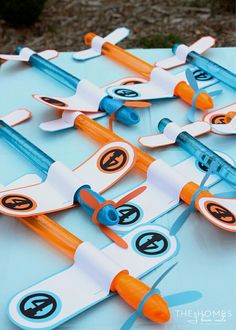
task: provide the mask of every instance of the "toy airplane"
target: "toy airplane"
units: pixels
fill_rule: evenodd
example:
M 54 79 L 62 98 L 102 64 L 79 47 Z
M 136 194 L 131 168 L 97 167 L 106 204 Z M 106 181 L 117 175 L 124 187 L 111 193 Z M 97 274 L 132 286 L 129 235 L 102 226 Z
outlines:
M 114 199 L 115 202 L 119 203 L 117 210 L 119 213 L 119 223 L 113 226 L 112 229 L 119 234 L 123 234 L 136 228 L 137 226 L 150 223 L 155 222 L 161 217 L 180 205 L 181 201 L 179 195 L 176 191 L 171 191 L 170 184 L 167 188 L 163 182 L 168 180 L 166 178 L 161 181 L 159 177 L 158 182 L 154 181 L 152 175 L 151 171 L 147 173 L 145 181 L 124 194 Z M 207 173 L 206 167 L 204 166 L 193 157 L 191 157 L 171 167 L 171 171 L 177 173 L 177 176 L 182 176 L 189 182 L 194 182 L 200 186 Z M 221 180 L 217 175 L 211 175 L 206 184 L 204 185 L 207 190 Z M 229 162 L 233 163 L 231 159 L 223 154 L 218 154 Z M 136 194 L 136 190 L 142 190 L 140 194 Z M 133 196 L 127 200 L 126 201 L 126 196 Z M 171 181 L 173 174 L 169 173 Z M 183 227 L 181 226 L 178 231 Z
M 111 296 L 113 292 L 119 294 L 122 299 L 135 309 L 139 309 L 141 303 L 144 315 L 152 321 L 161 323 L 169 321 L 170 315 L 169 308 L 175 306 L 195 301 L 201 298 L 201 294 L 196 291 L 190 291 L 182 292 L 162 298 L 156 291 L 144 302 L 144 297 L 151 291 L 148 286 L 137 279 L 148 273 L 177 254 L 178 248 L 178 243 L 174 236 L 168 233 L 168 229 L 155 225 L 141 226 L 131 233 L 123 237 L 124 242 L 129 247 L 124 254 L 122 249 L 113 243 L 100 251 L 90 243 L 82 241 L 53 221 L 45 215 L 24 217 L 22 212 L 18 219 L 74 260 L 73 266 L 23 291 L 13 298 L 9 305 L 9 316 L 16 325 L 22 328 L 43 329 L 56 327 L 101 301 Z M 17 191 L 22 186 L 36 186 L 42 181 L 37 175 L 25 175 L 6 187 L 0 186 L 1 194 Z M 1 118 L 1 120 L 13 126 L 31 117 L 31 113 L 24 108 Z M 21 198 L 18 205 L 23 211 L 24 205 Z M 160 282 L 172 267 L 159 278 Z M 17 137 L 12 132 L 11 140 Z M 76 299 L 71 299 L 72 295 Z
M 19 293 L 11 299 L 8 309 L 10 318 L 19 328 L 42 329 L 52 329 L 58 326 L 107 298 L 111 297 L 113 293 L 117 293 L 126 303 L 136 310 L 142 305 L 142 310 L 145 317 L 154 322 L 163 323 L 169 321 L 170 317 L 169 308 L 201 299 L 201 293 L 197 291 L 186 291 L 163 297 L 156 290 L 151 292 L 149 286 L 138 279 L 142 277 L 175 256 L 178 251 L 178 243 L 175 237 L 169 234 L 168 229 L 157 225 L 141 226 L 134 231 L 124 236 L 125 243 L 130 247 L 125 251 L 114 244 L 109 245 L 101 250 L 88 242 L 84 242 L 45 215 L 33 216 L 35 217 L 17 218 L 23 223 L 73 260 L 72 266 L 42 281 Z M 173 267 L 172 266 L 159 277 L 158 284 Z M 8 190 L 19 185 L 15 182 L 4 188 Z M 148 293 L 150 298 L 145 299 Z
M 131 100 L 135 101 L 140 100 L 146 100 L 179 97 L 185 102 L 192 105 L 195 93 L 193 89 L 188 85 L 183 77 L 174 76 L 170 73 L 158 67 L 158 68 L 133 55 L 117 46 L 113 45 L 107 41 L 98 36 L 93 33 L 88 33 L 85 37 L 85 43 L 93 49 L 94 40 L 99 40 L 100 43 L 101 53 L 125 65 L 143 76 L 148 82 L 123 87 L 119 86 L 114 86 L 107 88 L 107 93 L 114 98 L 122 100 Z M 196 107 L 202 110 L 206 110 L 213 107 L 213 101 L 209 95 L 202 91 L 197 97 L 195 103 Z M 75 59 L 80 60 L 80 51 L 75 54 Z M 81 59 L 84 60 L 86 56 L 82 50 L 81 55 Z
M 141 193 L 140 196 L 146 201 L 151 198 L 151 195 L 155 196 L 155 193 L 162 191 L 162 198 L 166 197 L 166 204 L 163 200 L 161 203 L 154 203 L 151 208 L 156 209 L 157 207 L 158 211 L 155 216 L 158 216 L 165 213 L 169 208 L 172 201 L 175 208 L 181 200 L 189 205 L 193 197 L 199 191 L 199 185 L 192 182 L 193 180 L 183 176 L 184 170 L 180 174 L 163 161 L 155 159 L 138 148 L 133 146 L 135 154 L 135 160 L 134 167 L 143 172 L 147 177 L 147 183 L 144 187 L 145 198 Z M 207 190 L 200 193 L 195 203 L 195 208 L 199 210 L 202 215 L 209 221 L 215 225 L 223 229 L 235 232 L 236 230 L 236 216 L 235 218 L 236 206 L 235 199 L 231 199 L 215 197 Z M 73 119 L 75 127 L 80 129 L 96 140 L 104 144 L 113 141 L 125 141 L 121 137 L 102 126 L 82 113 L 77 113 L 77 117 Z M 48 131 L 54 131 L 58 130 L 57 122 L 63 120 L 64 111 L 61 119 L 41 124 L 41 129 Z M 224 212 L 230 215 L 232 221 L 227 222 L 225 219 Z M 223 210 L 220 215 L 216 210 Z M 67 112 L 65 116 L 69 116 Z
M 235 118 L 236 110 L 236 103 L 224 107 L 210 112 L 203 114 L 202 121 L 197 121 L 187 125 L 182 128 L 187 129 L 192 136 L 198 136 L 210 132 L 224 136 L 232 135 L 236 134 L 236 116 Z M 155 148 L 155 143 L 154 146 Z
M 56 108 L 64 110 L 79 111 L 85 112 L 93 118 L 104 116 L 104 114 L 114 114 L 116 119 L 126 125 L 133 125 L 139 123 L 139 116 L 129 107 L 126 105 L 131 105 L 134 107 L 146 106 L 146 104 L 136 103 L 132 102 L 125 105 L 123 101 L 113 99 L 107 95 L 106 88 L 100 88 L 94 85 L 85 79 L 81 80 L 48 61 L 49 58 L 53 58 L 57 55 L 57 51 L 46 51 L 38 54 L 29 48 L 23 47 L 18 47 L 16 51 L 19 55 L 8 55 L 0 54 L 0 60 L 5 61 L 9 61 L 9 60 L 26 62 L 37 68 L 73 90 L 75 94 L 69 97 L 53 97 L 34 95 L 34 98 L 46 104 Z
M 216 43 L 214 38 L 207 36 L 209 37 L 204 37 L 199 40 L 189 47 L 183 44 L 174 44 L 172 50 L 174 54 L 172 57 L 156 62 L 155 65 L 164 69 L 168 69 L 182 65 L 186 63 L 190 63 L 196 66 L 230 87 L 236 90 L 236 74 L 230 71 L 211 60 L 201 55 L 200 55 Z
M 211 132 L 217 134 L 224 136 L 232 135 L 236 134 L 236 103 L 230 105 L 220 109 L 207 113 L 202 117 L 202 121 L 199 120 L 183 126 L 178 128 L 182 130 L 180 131 L 185 131 L 195 137 Z M 156 148 L 173 144 L 176 142 L 172 139 L 168 139 L 163 135 L 159 134 L 154 134 L 149 136 L 144 136 L 139 139 L 139 142 L 144 146 L 150 148 Z
M 46 180 L 42 183 L 9 190 L 8 192 L 0 193 L 0 212 L 12 216 L 29 216 L 58 211 L 72 207 L 79 203 L 92 218 L 102 231 L 108 236 L 124 247 L 123 241 L 108 228 L 104 225 L 114 225 L 120 220 L 113 201 L 107 201 L 95 191 L 103 192 L 119 180 L 130 170 L 134 163 L 134 152 L 132 148 L 129 144 L 121 142 L 116 142 L 110 143 L 104 146 L 85 162 L 73 171 L 69 170 L 62 162 L 55 161 L 13 129 L 4 120 L 0 120 L 0 135 L 11 145 L 23 154 L 47 176 Z
M 168 145 L 176 143 L 185 150 L 192 155 L 204 166 L 208 168 L 214 163 L 215 165 L 213 172 L 224 180 L 233 185 L 236 185 L 236 168 L 234 167 L 206 146 L 201 142 L 194 138 L 191 134 L 193 127 L 191 126 L 189 130 L 188 124 L 184 127 L 180 127 L 173 122 L 169 118 L 164 118 L 159 122 L 158 127 L 162 134 L 152 135 L 143 137 L 138 140 L 143 146 L 150 147 L 159 147 Z M 196 136 L 197 129 L 206 123 L 200 122 L 196 122 L 194 126 L 194 135 Z

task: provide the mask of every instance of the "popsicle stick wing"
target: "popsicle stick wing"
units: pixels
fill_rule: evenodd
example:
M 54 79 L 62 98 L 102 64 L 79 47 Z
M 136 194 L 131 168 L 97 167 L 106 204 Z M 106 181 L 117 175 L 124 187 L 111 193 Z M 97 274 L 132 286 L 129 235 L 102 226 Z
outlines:
M 99 52 L 91 48 L 89 49 L 83 50 L 75 53 L 73 54 L 73 58 L 77 60 L 83 61 L 97 57 L 101 55 L 101 52 Z
M 92 155 L 89 159 L 73 171 L 78 177 L 82 178 L 86 178 L 86 183 L 90 185 L 92 189 L 100 193 L 106 190 L 113 185 L 131 170 L 134 164 L 135 158 L 134 152 L 132 147 L 128 143 L 122 142 L 114 142 L 106 145 L 101 148 Z
M 95 191 L 100 193 L 106 190 L 124 176 L 133 166 L 135 158 L 133 149 L 128 143 L 120 142 L 114 142 L 106 145 L 101 148 L 85 162 L 73 171 L 72 171 L 59 162 L 54 162 L 49 169 L 47 179 L 42 183 L 28 186 L 16 189 L 12 189 L 4 192 L 0 192 L 0 212 L 10 216 L 23 216 L 25 217 L 40 214 L 53 212 L 65 209 L 74 206 L 74 197 L 77 190 L 84 185 L 88 185 Z
M 80 111 L 84 112 L 95 113 L 99 111 L 99 106 L 101 101 L 106 95 L 105 91 L 101 88 L 98 87 L 87 80 L 83 79 L 84 80 L 80 80 L 76 88 L 76 91 L 74 95 L 67 97 L 52 97 L 36 95 L 32 95 L 35 99 L 49 106 L 53 107 L 57 109 L 71 111 Z
M 142 137 L 138 140 L 140 144 L 146 147 L 152 148 L 156 148 L 165 146 L 170 145 L 175 143 L 175 140 L 168 137 L 163 133 L 164 134 L 155 134 L 147 136 Z M 181 131 L 187 132 L 191 135 L 195 137 L 211 131 L 211 127 L 208 123 L 200 121 L 198 121 L 181 127 Z
M 189 47 L 191 51 L 194 51 L 200 54 L 204 53 L 206 51 L 210 48 L 214 46 L 216 41 L 213 37 L 209 36 L 204 36 L 191 45 Z
M 236 122 L 235 117 L 228 123 L 226 123 L 226 117 L 228 113 L 232 112 L 236 112 L 236 103 L 234 103 L 227 106 L 208 113 L 203 116 L 202 120 L 210 124 L 212 132 L 219 134 L 225 135 L 232 134 L 236 134 Z
M 36 53 L 32 51 L 25 47 L 20 53 L 21 54 L 16 55 L 0 54 L 0 59 L 7 61 L 19 61 L 28 62 L 30 58 L 31 54 L 32 55 Z M 58 52 L 55 50 L 46 50 L 39 53 L 37 54 L 39 55 L 45 59 L 49 60 L 54 58 L 58 56 Z
M 203 37 L 198 40 L 190 46 L 188 48 L 189 52 L 194 51 L 200 54 L 204 53 L 207 50 L 215 44 L 215 39 L 210 36 L 206 36 L 204 37 Z M 179 66 L 183 65 L 187 62 L 176 55 L 170 57 L 156 62 L 155 65 L 164 69 L 170 69 Z
M 19 54 L 20 55 L 12 55 L 4 54 L 0 54 L 0 59 L 6 61 L 23 61 L 27 62 L 29 59 L 29 57 L 28 56 L 24 56 Z
M 106 42 L 111 42 L 109 43 L 115 44 L 119 42 L 128 36 L 130 30 L 124 27 L 122 27 L 116 29 L 106 36 L 105 38 L 97 37 L 99 39 L 97 43 L 95 39 L 95 43 L 96 44 L 92 43 L 92 47 L 89 49 L 80 51 L 73 54 L 73 59 L 78 60 L 82 61 L 94 58 L 100 56 L 102 52 L 101 51 L 102 44 Z
M 74 127 L 74 122 L 77 116 L 78 116 L 78 112 L 68 111 L 64 111 L 61 118 L 55 120 L 42 123 L 39 126 L 42 130 L 52 132 L 59 131 L 65 129 Z M 86 115 L 91 118 L 94 119 L 100 118 L 105 116 L 107 114 L 104 112 L 99 111 L 95 113 L 87 113 Z
M 145 83 L 149 81 L 141 77 L 133 76 L 127 76 L 129 77 L 122 78 L 114 81 L 110 83 L 103 86 L 102 88 L 105 90 L 109 87 L 113 86 L 124 85 L 134 85 L 142 83 Z
M 164 69 L 169 69 L 180 66 L 185 64 L 185 61 L 181 60 L 176 56 L 175 55 L 168 58 L 158 61 L 155 63 L 155 66 L 160 67 Z
M 154 135 L 144 136 L 138 139 L 139 143 L 145 147 L 151 148 L 155 148 L 165 146 L 170 145 L 175 143 L 175 140 L 172 140 L 167 137 L 163 134 L 152 134 Z
M 107 35 L 104 39 L 106 42 L 110 42 L 111 43 L 116 44 L 123 40 L 124 39 L 129 35 L 130 31 L 129 29 L 125 27 L 121 27 L 116 29 Z
M 211 127 L 215 132 L 219 134 L 226 135 L 236 134 L 236 116 L 227 124 L 212 124 Z
M 30 111 L 26 109 L 17 109 L 17 110 L 0 117 L 0 120 L 2 120 L 10 126 L 15 126 L 31 118 L 31 116 L 32 116 Z
M 212 223 L 217 226 L 221 228 L 232 232 L 236 232 L 236 198 L 222 198 L 212 196 L 214 197 L 202 197 L 198 199 L 196 205 L 198 209 L 205 218 Z
M 38 55 L 39 55 L 45 59 L 48 60 L 55 58 L 59 55 L 58 51 L 54 50 L 44 50 L 46 51 L 39 52 Z
M 94 113 L 98 112 L 98 107 L 94 107 L 94 104 L 89 99 L 84 100 L 81 98 L 76 94 L 72 96 L 66 97 L 57 97 L 46 96 L 35 94 L 33 94 L 33 98 L 34 98 L 38 101 L 51 107 L 57 109 L 69 111 L 77 111 Z
M 206 133 L 209 132 L 210 132 L 211 128 L 209 124 L 205 122 L 199 121 L 183 126 L 182 128 L 184 132 L 185 131 L 191 135 L 195 137 Z
M 58 187 L 52 184 L 47 180 L 42 183 L 15 189 L 11 189 L 0 193 L 0 212 L 9 216 L 24 217 L 40 214 L 53 212 L 58 210 L 67 208 L 73 205 L 73 193 L 69 194 L 63 194 L 62 187 Z

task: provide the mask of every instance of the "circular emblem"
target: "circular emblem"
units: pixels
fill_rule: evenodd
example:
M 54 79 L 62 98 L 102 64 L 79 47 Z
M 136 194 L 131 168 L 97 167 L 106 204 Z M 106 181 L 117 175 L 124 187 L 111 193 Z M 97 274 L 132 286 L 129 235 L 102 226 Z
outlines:
M 201 81 L 208 81 L 214 78 L 213 77 L 213 76 L 206 72 L 200 69 L 198 69 L 194 71 L 193 70 L 193 74 L 196 80 Z
M 136 205 L 129 203 L 130 204 L 126 203 L 128 204 L 124 204 L 116 208 L 119 214 L 119 225 L 124 225 L 124 226 L 132 224 L 142 219 L 142 213 L 140 210 Z
M 116 88 L 118 89 L 114 89 L 113 91 L 116 95 L 127 98 L 133 98 L 138 96 L 139 94 L 135 91 L 131 90 L 133 89 Z
M 235 223 L 236 221 L 235 215 L 230 211 L 226 208 L 219 204 L 210 202 L 207 202 L 205 206 L 209 213 L 216 219 L 226 223 Z
M 37 321 L 41 321 L 44 319 L 48 319 L 44 321 L 47 321 L 53 318 L 58 314 L 61 309 L 61 302 L 59 298 L 55 295 L 51 293 L 40 292 L 36 292 L 38 293 L 31 294 L 24 297 L 19 303 L 18 308 L 20 312 L 25 318 L 33 320 L 37 322 Z
M 47 97 L 41 97 L 41 101 L 42 100 L 45 102 L 54 106 L 67 107 L 68 105 L 63 102 L 56 99 L 51 98 Z
M 198 162 L 197 160 L 196 164 L 197 168 L 199 168 L 201 171 L 206 172 L 210 169 L 209 168 L 201 162 Z
M 30 211 L 36 208 L 37 205 L 35 201 L 26 196 L 22 195 L 7 195 L 3 197 L 2 197 L 0 201 L 0 204 L 6 208 L 9 209 L 16 211 L 22 211 L 22 212 L 26 211 Z
M 117 147 L 115 147 L 108 150 L 107 150 L 99 157 L 98 162 L 98 168 L 104 172 L 112 173 L 120 170 L 127 164 L 129 157 L 128 153 L 125 149 Z
M 169 248 L 169 244 L 168 240 L 164 235 L 157 232 L 151 231 L 145 231 L 147 232 L 139 233 L 134 239 L 133 246 L 135 249 L 139 254 L 148 256 L 153 257 L 159 256 L 165 253 Z
M 217 116 L 213 116 L 211 119 L 211 123 L 214 124 L 226 124 L 225 117 L 225 115 L 215 115 Z

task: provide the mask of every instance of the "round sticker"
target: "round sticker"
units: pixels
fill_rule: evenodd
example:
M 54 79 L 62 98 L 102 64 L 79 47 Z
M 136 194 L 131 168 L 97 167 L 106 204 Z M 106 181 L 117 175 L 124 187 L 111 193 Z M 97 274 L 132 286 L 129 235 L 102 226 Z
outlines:
M 114 147 L 112 148 L 107 150 L 103 153 L 100 156 L 98 160 L 98 168 L 104 172 L 112 173 L 120 170 L 124 167 L 125 167 L 128 161 L 129 157 L 128 152 L 124 149 L 120 147 Z
M 139 94 L 135 91 L 131 89 L 119 88 L 115 89 L 113 91 L 116 95 L 127 98 L 133 98 L 138 96 Z
M 54 294 L 50 292 L 45 292 L 41 292 L 31 293 L 19 301 L 18 306 L 18 310 L 23 317 L 30 320 L 34 322 L 38 322 L 47 321 L 54 318 L 60 312 L 61 308 L 61 302 L 59 298 Z
M 200 69 L 198 69 L 194 71 L 193 70 L 193 74 L 196 80 L 201 81 L 208 81 L 214 78 L 213 77 L 213 76 L 206 72 Z
M 201 171 L 206 172 L 210 169 L 209 168 L 201 162 L 197 161 L 196 162 L 196 167 L 200 169 Z
M 124 204 L 116 208 L 119 214 L 119 225 L 126 226 L 133 224 L 141 220 L 143 215 L 143 213 L 141 209 L 137 206 L 131 203 L 126 203 L 128 204 Z
M 210 119 L 212 124 L 226 124 L 225 117 L 225 115 L 217 115 L 215 116 L 214 116 Z
M 3 207 L 11 210 L 24 212 L 29 211 L 31 211 L 35 209 L 37 205 L 35 201 L 27 196 L 21 195 L 6 195 L 1 198 L 0 203 Z
M 55 99 L 48 97 L 41 97 L 41 101 L 42 100 L 45 102 L 54 106 L 67 107 L 69 106 L 63 102 L 56 99 Z
M 206 204 L 205 206 L 209 213 L 215 218 L 220 221 L 227 223 L 235 223 L 236 221 L 235 215 L 229 210 L 223 206 L 219 204 L 211 202 L 206 202 Z
M 140 233 L 134 237 L 133 244 L 132 244 L 134 248 L 139 254 L 151 257 L 161 256 L 169 250 L 169 245 L 170 245 L 167 237 L 166 237 L 161 233 L 153 231 L 147 231 Z
M 141 81 L 134 80 L 130 80 L 125 82 L 121 85 L 130 85 L 139 84 L 143 82 L 144 81 L 139 80 Z

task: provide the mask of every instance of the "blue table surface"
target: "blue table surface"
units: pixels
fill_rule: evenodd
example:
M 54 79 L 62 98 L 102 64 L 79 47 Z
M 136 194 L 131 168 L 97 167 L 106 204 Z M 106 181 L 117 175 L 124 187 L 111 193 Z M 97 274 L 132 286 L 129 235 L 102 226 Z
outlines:
M 235 280 L 236 276 L 236 245 L 235 234 L 223 231 L 207 222 L 195 211 L 178 234 L 180 250 L 176 258 L 178 265 L 161 283 L 159 287 L 164 295 L 187 290 L 198 290 L 203 294 L 203 298 L 197 302 L 173 308 L 171 321 L 165 325 L 155 325 L 141 317 L 135 324 L 134 329 L 158 329 L 167 330 L 210 329 L 231 330 L 236 329 L 236 312 L 235 308 L 236 294 Z M 28 108 L 33 112 L 33 119 L 15 128 L 54 158 L 62 161 L 71 168 L 75 167 L 89 156 L 99 145 L 73 128 L 53 134 L 41 131 L 38 126 L 41 122 L 56 119 L 55 111 L 37 102 L 31 97 L 32 93 L 44 94 L 50 96 L 61 96 L 72 95 L 71 91 L 39 71 L 24 64 L 14 63 L 7 63 L 2 66 L 0 73 L 0 90 L 1 116 L 18 108 Z M 11 297 L 21 290 L 69 266 L 71 261 L 40 238 L 18 221 L 1 215 L 0 228 L 0 326 L 1 330 L 12 330 L 18 328 L 9 321 L 6 311 L 8 303 Z M 64 324 L 59 329 L 114 330 L 119 329 L 132 311 L 119 297 L 115 296 L 101 303 Z M 137 110 L 141 117 L 141 123 L 135 127 L 127 128 L 117 123 L 113 126 L 116 132 L 136 145 L 139 136 L 156 132 L 157 122 L 164 117 L 168 117 L 180 124 L 185 124 L 187 106 L 179 99 L 156 101 L 151 108 Z M 83 63 L 74 62 L 71 53 L 63 53 L 52 61 L 80 78 L 86 78 L 100 86 L 123 77 L 134 74 L 103 56 Z M 91 222 L 85 213 L 78 208 L 51 215 L 53 219 L 82 239 L 91 241 L 98 247 L 103 247 L 109 242 Z M 40 173 L 30 164 L 4 142 L 0 140 L 0 182 L 5 184 L 27 173 Z M 209 134 L 199 139 L 215 150 L 224 151 L 236 160 L 235 137 L 225 137 Z M 207 51 L 206 56 L 236 72 L 236 48 L 215 48 Z M 161 158 L 170 164 L 175 164 L 189 157 L 186 153 L 176 146 L 150 152 L 153 156 Z M 133 172 L 105 194 L 111 198 L 127 190 L 145 179 Z M 130 51 L 151 63 L 171 55 L 170 49 L 136 49 Z M 223 89 L 223 93 L 215 98 L 215 110 L 236 101 L 236 96 L 233 90 L 220 83 L 206 90 L 210 91 L 219 87 Z M 185 207 L 182 205 L 155 221 L 169 228 Z M 168 265 L 166 264 L 147 275 L 144 279 L 150 286 Z M 222 182 L 211 188 L 212 192 L 221 192 L 233 189 Z M 103 118 L 98 121 L 106 127 L 108 118 Z M 174 70 L 173 72 L 183 71 L 183 67 Z M 199 110 L 198 117 L 202 114 Z M 173 260 L 167 263 L 172 264 Z

